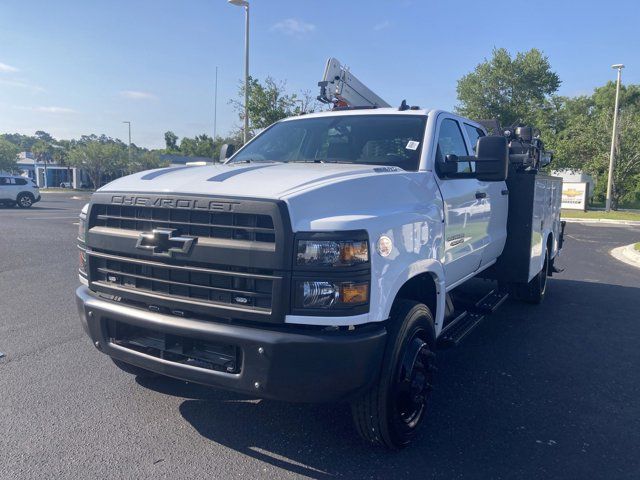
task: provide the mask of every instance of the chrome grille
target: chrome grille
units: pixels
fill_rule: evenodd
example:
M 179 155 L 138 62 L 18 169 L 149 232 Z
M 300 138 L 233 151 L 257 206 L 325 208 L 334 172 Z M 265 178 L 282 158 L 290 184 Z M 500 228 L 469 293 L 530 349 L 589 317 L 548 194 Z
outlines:
M 99 204 L 94 206 L 93 225 L 97 226 L 149 232 L 155 228 L 164 228 L 177 229 L 181 234 L 202 237 L 275 243 L 275 232 L 273 220 L 269 215 L 245 213 L 206 211 L 172 208 L 159 208 L 155 207 Z
M 200 304 L 225 305 L 266 312 L 271 313 L 274 280 L 279 279 L 270 272 L 248 269 L 218 269 L 184 265 L 172 265 L 157 261 L 126 257 L 103 252 L 89 251 L 92 273 L 92 283 L 124 293 L 129 292 L 146 293 L 187 302 L 195 301 Z
M 289 308 L 291 245 L 292 235 L 286 207 L 281 201 L 236 198 L 151 194 L 130 194 L 98 192 L 93 195 L 88 214 L 86 241 L 89 288 L 98 293 L 110 295 L 134 305 L 160 312 L 236 321 L 283 323 Z M 191 248 L 165 256 L 154 249 L 141 249 L 139 241 L 142 234 L 160 229 L 171 230 L 173 237 L 193 237 Z

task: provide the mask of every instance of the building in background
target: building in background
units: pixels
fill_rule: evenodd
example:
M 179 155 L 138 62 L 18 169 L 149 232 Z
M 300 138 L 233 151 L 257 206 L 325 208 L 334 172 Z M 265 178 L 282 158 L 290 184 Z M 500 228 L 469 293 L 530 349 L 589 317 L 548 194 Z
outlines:
M 38 162 L 32 153 L 27 151 L 19 152 L 17 163 L 17 167 L 20 171 L 21 175 L 33 179 L 40 188 L 50 187 L 83 188 L 89 188 L 92 184 L 84 171 L 75 167 L 61 165 L 55 162 Z

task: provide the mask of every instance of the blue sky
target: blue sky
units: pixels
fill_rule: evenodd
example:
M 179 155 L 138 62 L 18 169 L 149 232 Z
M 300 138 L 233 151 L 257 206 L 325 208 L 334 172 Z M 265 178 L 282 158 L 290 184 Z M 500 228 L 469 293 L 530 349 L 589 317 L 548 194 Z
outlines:
M 163 133 L 170 129 L 180 136 L 213 133 L 214 70 L 218 65 L 218 134 L 224 134 L 238 124 L 237 116 L 227 101 L 235 96 L 243 73 L 244 19 L 242 10 L 221 0 L 82 0 L 2 0 L 0 7 L 0 131 L 30 134 L 43 129 L 58 138 L 70 138 L 95 132 L 126 139 L 124 120 L 131 120 L 133 142 L 146 147 L 163 147 Z M 395 104 L 406 98 L 411 104 L 449 109 L 456 105 L 456 80 L 471 70 L 497 47 L 505 47 L 514 52 L 536 47 L 544 51 L 563 82 L 560 93 L 570 95 L 586 94 L 615 76 L 611 63 L 626 63 L 622 82 L 640 84 L 640 9 L 635 1 L 566 1 L 506 2 L 399 0 L 323 0 L 251 0 L 251 74 L 261 79 L 268 75 L 286 82 L 290 91 L 311 90 L 314 95 L 327 57 L 336 56 L 389 103 Z M 514 5 L 532 5 L 530 10 L 514 10 Z M 504 8 L 481 8 L 491 3 Z

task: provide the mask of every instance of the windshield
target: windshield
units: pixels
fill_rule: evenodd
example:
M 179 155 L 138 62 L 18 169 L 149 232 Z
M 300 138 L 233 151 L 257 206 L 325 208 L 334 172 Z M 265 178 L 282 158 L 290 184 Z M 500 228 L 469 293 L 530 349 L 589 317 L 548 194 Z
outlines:
M 261 134 L 232 158 L 230 162 L 287 162 L 348 163 L 396 166 L 409 171 L 416 171 L 418 167 L 426 119 L 424 115 L 343 115 L 315 118 L 299 119 L 277 123 Z

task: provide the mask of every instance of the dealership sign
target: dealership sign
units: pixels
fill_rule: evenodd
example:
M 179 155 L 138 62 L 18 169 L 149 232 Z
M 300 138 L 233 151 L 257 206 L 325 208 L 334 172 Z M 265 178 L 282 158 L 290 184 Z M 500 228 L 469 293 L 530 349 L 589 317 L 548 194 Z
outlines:
M 561 208 L 566 209 L 586 210 L 588 194 L 588 184 L 580 182 L 563 182 L 562 193 L 562 199 Z

